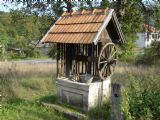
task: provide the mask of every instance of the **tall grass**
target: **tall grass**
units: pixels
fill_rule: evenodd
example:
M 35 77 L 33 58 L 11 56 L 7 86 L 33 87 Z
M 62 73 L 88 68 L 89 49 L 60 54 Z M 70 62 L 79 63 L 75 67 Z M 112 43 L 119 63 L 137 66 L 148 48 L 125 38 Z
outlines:
M 0 83 L 2 90 L 1 88 L 2 99 L 5 100 L 13 99 L 17 97 L 24 97 L 24 93 L 27 95 L 27 93 L 32 93 L 32 91 L 41 90 L 42 92 L 42 93 L 49 90 L 53 90 L 54 86 L 53 86 L 54 84 L 52 80 L 54 79 L 55 73 L 56 72 L 55 65 L 53 64 L 17 64 L 10 62 L 0 62 L 0 79 L 1 79 Z M 31 91 L 29 92 L 27 92 L 27 91 Z M 29 98 L 29 95 L 28 96 Z
M 39 101 L 49 99 L 49 101 L 55 100 L 56 96 L 55 80 L 56 66 L 55 64 L 22 64 L 17 64 L 10 62 L 0 62 L 0 93 L 2 96 L 2 115 L 2 119 L 7 120 L 12 118 L 15 119 L 20 119 L 29 120 L 27 119 L 40 120 L 38 119 L 46 120 L 44 119 L 52 120 L 56 119 L 61 120 L 65 119 L 63 116 L 50 109 L 46 109 L 39 104 Z M 122 102 L 121 107 L 127 120 L 129 119 L 138 120 L 154 120 L 159 119 L 158 116 L 160 113 L 160 93 L 159 95 L 160 89 L 160 64 L 149 66 L 139 65 L 137 66 L 133 64 L 125 63 L 119 63 L 114 74 L 112 77 L 112 82 L 120 83 L 123 87 L 122 98 Z M 104 113 L 106 119 L 106 113 L 104 108 L 100 110 L 94 110 L 99 114 Z
M 26 77 L 36 75 L 43 76 L 47 76 L 52 74 L 53 76 L 56 72 L 56 68 L 55 64 L 25 64 L 21 63 L 7 62 L 0 62 L 0 74 L 5 74 L 9 72 L 13 72 L 17 77 Z
M 124 114 L 126 120 L 159 120 L 160 118 L 160 72 L 160 66 L 159 64 L 150 66 L 139 65 L 137 66 L 126 63 L 120 63 L 113 77 L 113 82 L 117 82 L 121 84 L 123 86 L 122 93 L 122 102 L 121 107 Z
M 65 120 L 66 118 L 60 114 L 51 109 L 46 108 L 40 105 L 40 101 L 45 98 L 50 99 L 50 101 L 55 101 L 55 96 L 56 92 L 55 85 L 55 75 L 56 71 L 55 66 L 54 64 L 23 64 L 17 63 L 17 64 L 10 62 L 0 62 L 0 92 L 2 100 L 1 101 L 0 119 L 3 120 L 15 120 L 19 119 L 28 120 Z
M 149 79 L 148 77 L 152 77 L 160 75 L 160 64 L 149 66 L 141 65 L 137 65 L 129 63 L 119 62 L 117 67 L 116 68 L 114 75 L 112 77 L 112 82 L 117 82 L 123 85 L 129 84 L 129 78 L 133 78 L 138 81 L 138 80 L 142 80 L 146 78 L 147 77 Z

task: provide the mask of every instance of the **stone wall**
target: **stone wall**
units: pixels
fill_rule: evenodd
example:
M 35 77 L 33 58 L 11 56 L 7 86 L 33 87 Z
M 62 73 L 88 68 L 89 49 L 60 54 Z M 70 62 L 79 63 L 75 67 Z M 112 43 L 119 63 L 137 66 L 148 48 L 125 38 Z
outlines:
M 111 79 L 109 78 L 106 80 L 102 82 L 95 82 L 87 84 L 86 83 L 74 82 L 65 78 L 58 78 L 56 83 L 57 87 L 57 91 L 58 101 L 61 103 L 68 103 L 68 104 L 76 106 L 81 108 L 86 111 L 87 110 L 88 110 L 99 105 L 108 99 L 108 97 L 110 97 L 111 90 L 110 89 Z

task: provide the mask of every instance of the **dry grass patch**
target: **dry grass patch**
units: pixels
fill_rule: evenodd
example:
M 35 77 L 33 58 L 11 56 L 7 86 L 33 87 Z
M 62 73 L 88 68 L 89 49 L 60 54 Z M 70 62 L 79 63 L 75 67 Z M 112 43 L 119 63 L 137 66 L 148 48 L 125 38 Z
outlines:
M 153 78 L 153 80 L 155 76 L 155 78 L 160 77 L 160 65 L 147 66 L 141 65 L 137 65 L 126 63 L 118 63 L 118 64 L 115 71 L 114 75 L 112 77 L 113 82 L 117 82 L 124 85 L 127 84 L 130 78 L 133 78 L 137 80 L 142 80 L 148 78 L 148 79 Z
M 54 64 L 26 64 L 22 63 L 4 62 L 0 62 L 0 76 L 1 80 L 0 83 L 1 83 L 0 87 L 2 91 L 0 91 L 2 95 L 3 99 L 7 100 L 7 101 L 11 99 L 18 98 L 16 97 L 21 98 L 30 99 L 40 95 L 40 94 L 43 95 L 51 91 L 52 91 L 54 95 L 55 91 L 55 84 L 54 82 L 56 70 L 56 65 Z
M 56 65 L 54 64 L 26 64 L 22 63 L 6 62 L 0 62 L 0 74 L 5 74 L 12 73 L 19 77 L 21 76 L 22 77 L 36 75 L 42 76 L 54 74 L 56 73 Z

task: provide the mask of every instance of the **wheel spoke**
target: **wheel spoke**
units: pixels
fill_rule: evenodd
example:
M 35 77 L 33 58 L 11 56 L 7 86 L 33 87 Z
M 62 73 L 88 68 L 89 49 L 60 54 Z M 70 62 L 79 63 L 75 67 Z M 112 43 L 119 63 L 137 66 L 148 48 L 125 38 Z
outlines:
M 102 49 L 99 57 L 98 64 L 99 74 L 101 78 L 101 79 L 105 80 L 108 76 L 112 75 L 113 71 L 114 73 L 115 64 L 116 66 L 117 56 L 117 51 L 115 45 L 112 43 L 107 43 Z
M 112 59 L 112 61 L 116 62 L 118 60 L 116 59 Z
M 109 56 L 110 55 L 111 55 L 113 48 L 113 46 L 110 46 Z
M 106 66 L 107 66 L 107 62 L 106 65 L 105 63 L 101 70 L 102 75 L 103 74 Z
M 101 59 L 102 58 L 106 60 L 108 59 L 103 56 L 105 55 L 101 55 Z
M 112 47 L 111 53 L 111 55 L 114 50 L 114 47 Z
M 109 67 L 109 76 L 111 73 L 111 67 L 109 65 L 108 69 Z
M 113 66 L 109 66 L 111 67 L 111 73 L 115 72 L 114 71 L 114 67 Z
M 106 57 L 106 60 L 108 58 L 107 51 L 108 50 L 104 50 L 104 53 Z
M 100 64 L 107 63 L 109 62 L 107 61 L 101 61 Z
M 106 78 L 108 75 L 108 65 L 105 71 L 106 71 Z
M 113 57 L 117 52 L 116 51 L 112 54 L 111 55 L 109 58 L 110 59 L 114 58 Z
M 108 47 L 110 48 L 109 52 L 109 56 L 112 52 L 112 46 Z
M 106 69 L 107 71 L 108 66 L 106 65 L 103 70 L 103 76 L 107 75 Z

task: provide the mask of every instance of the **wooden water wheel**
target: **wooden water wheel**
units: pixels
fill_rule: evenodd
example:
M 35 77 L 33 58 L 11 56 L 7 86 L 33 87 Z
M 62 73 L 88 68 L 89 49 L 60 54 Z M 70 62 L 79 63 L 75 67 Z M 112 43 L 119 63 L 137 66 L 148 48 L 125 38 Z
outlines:
M 98 60 L 98 65 L 99 75 L 102 80 L 104 80 L 108 77 L 112 75 L 115 69 L 116 64 L 117 60 L 117 51 L 116 46 L 112 43 L 108 43 L 104 45 L 101 50 Z

